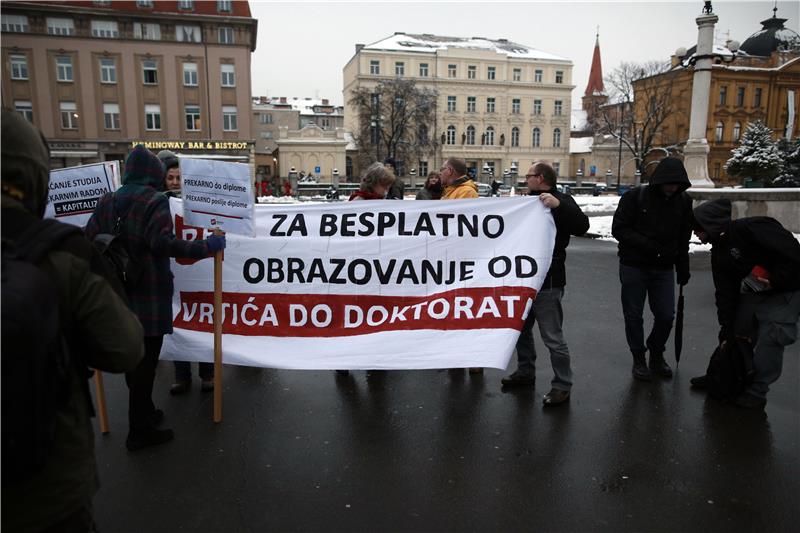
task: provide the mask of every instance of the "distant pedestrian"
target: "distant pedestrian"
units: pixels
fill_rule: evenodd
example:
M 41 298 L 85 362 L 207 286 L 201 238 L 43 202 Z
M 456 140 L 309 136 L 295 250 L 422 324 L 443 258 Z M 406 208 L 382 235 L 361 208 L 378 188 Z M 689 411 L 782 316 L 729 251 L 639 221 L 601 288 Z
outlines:
M 800 312 L 800 243 L 775 219 L 768 217 L 749 217 L 731 220 L 731 202 L 726 198 L 703 203 L 694 210 L 695 233 L 702 242 L 712 243 L 711 260 L 718 320 L 720 325 L 718 337 L 720 344 L 732 342 L 737 338 L 747 340 L 753 347 L 753 377 L 743 393 L 734 401 L 738 407 L 762 409 L 766 404 L 766 396 L 770 386 L 781 376 L 784 348 L 797 341 Z M 706 376 L 691 379 L 693 387 L 706 388 Z
M 156 154 L 165 167 L 165 196 L 181 198 L 181 178 L 179 160 L 175 154 L 167 149 Z M 191 385 L 191 364 L 186 361 L 174 361 L 175 379 L 170 388 L 170 394 L 175 395 L 182 394 L 188 391 Z M 201 382 L 201 391 L 212 391 L 214 384 L 214 363 L 202 362 L 198 363 Z
M 404 200 L 404 183 L 397 175 L 397 168 L 395 159 L 391 157 L 384 159 L 384 167 L 395 177 L 394 181 L 386 195 L 386 199 Z
M 533 386 L 535 382 L 535 366 L 536 354 L 533 336 L 533 325 L 538 321 L 542 340 L 549 350 L 554 376 L 551 382 L 551 389 L 542 399 L 546 406 L 562 404 L 569 399 L 572 385 L 572 375 L 569 350 L 563 334 L 563 315 L 562 302 L 566 280 L 566 251 L 571 235 L 583 235 L 589 228 L 589 220 L 571 196 L 558 192 L 556 188 L 557 176 L 552 166 L 543 162 L 537 162 L 529 168 L 526 179 L 530 195 L 537 196 L 544 205 L 549 208 L 557 229 L 551 265 L 524 325 L 516 345 L 518 365 L 515 372 L 501 380 L 503 386 Z
M 688 251 L 692 225 L 692 200 L 685 192 L 691 185 L 683 163 L 677 158 L 667 157 L 658 164 L 650 179 L 650 184 L 633 188 L 622 196 L 613 218 L 612 233 L 617 240 L 620 265 L 621 297 L 627 342 L 633 357 L 632 375 L 637 379 L 650 381 L 653 373 L 664 378 L 672 378 L 672 372 L 663 355 L 672 328 L 675 311 L 675 280 L 680 285 L 686 285 L 690 277 Z M 643 323 L 644 300 L 649 298 L 649 305 L 654 317 L 652 329 L 645 343 Z M 649 369 L 645 356 L 650 350 Z
M 437 172 L 430 172 L 428 175 L 424 185 L 416 194 L 416 200 L 440 200 L 443 193 L 443 187 L 441 181 L 441 175 Z
M 98 233 L 112 233 L 118 217 L 123 221 L 120 236 L 131 256 L 136 258 L 142 274 L 135 285 L 127 289 L 130 306 L 137 315 L 144 328 L 145 355 L 143 360 L 135 370 L 126 374 L 126 380 L 129 390 L 129 433 L 125 444 L 131 451 L 171 441 L 174 436 L 171 429 L 156 429 L 163 419 L 163 412 L 155 407 L 152 400 L 153 384 L 164 335 L 172 333 L 172 305 L 173 279 L 170 270 L 170 257 L 183 257 L 199 259 L 211 256 L 225 247 L 225 237 L 213 235 L 204 240 L 188 241 L 177 239 L 173 231 L 173 222 L 167 198 L 160 190 L 164 187 L 164 172 L 162 162 L 141 144 L 135 147 L 126 160 L 121 189 L 101 197 L 86 227 L 86 235 L 92 240 Z

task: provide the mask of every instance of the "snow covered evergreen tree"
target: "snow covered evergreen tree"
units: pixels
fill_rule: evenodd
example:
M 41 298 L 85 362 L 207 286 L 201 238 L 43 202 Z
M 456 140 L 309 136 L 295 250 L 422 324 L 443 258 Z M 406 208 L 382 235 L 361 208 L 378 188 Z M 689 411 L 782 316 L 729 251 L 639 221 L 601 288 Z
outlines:
M 726 162 L 726 171 L 733 176 L 743 178 L 751 178 L 755 180 L 762 180 L 766 186 L 778 175 L 782 167 L 783 161 L 776 142 L 772 138 L 772 130 L 759 120 L 749 124 L 742 137 L 739 147 L 731 151 L 732 157 Z
M 778 177 L 774 179 L 772 185 L 776 187 L 800 187 L 800 137 L 792 141 L 784 139 L 781 139 L 778 144 L 783 160 L 783 165 Z

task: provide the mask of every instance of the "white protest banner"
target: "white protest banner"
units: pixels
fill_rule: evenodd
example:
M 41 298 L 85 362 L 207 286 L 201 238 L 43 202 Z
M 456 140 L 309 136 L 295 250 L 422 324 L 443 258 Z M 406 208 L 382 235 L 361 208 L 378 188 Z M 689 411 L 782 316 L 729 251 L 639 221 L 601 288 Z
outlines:
M 552 216 L 536 197 L 423 202 L 363 201 L 309 205 L 258 205 L 255 211 L 256 238 L 228 236 L 222 280 L 224 363 L 290 369 L 408 369 L 478 367 L 506 368 L 530 304 L 549 269 L 556 232 Z M 177 259 L 172 268 L 175 277 L 173 334 L 165 337 L 162 358 L 211 362 L 213 327 L 213 261 Z M 170 200 L 178 238 L 204 238 L 204 229 L 185 225 L 179 199 Z
M 247 164 L 222 161 L 187 158 L 183 157 L 180 161 L 182 185 L 182 197 L 184 201 L 184 216 L 188 225 L 207 228 L 216 227 L 227 233 L 252 236 L 256 233 L 253 222 L 255 200 L 250 177 L 250 168 Z
M 109 192 L 115 191 L 119 185 L 118 180 L 119 172 L 117 160 L 106 162 L 52 170 L 50 174 L 48 197 L 44 218 L 55 218 L 60 221 L 82 227 L 86 225 L 99 199 Z

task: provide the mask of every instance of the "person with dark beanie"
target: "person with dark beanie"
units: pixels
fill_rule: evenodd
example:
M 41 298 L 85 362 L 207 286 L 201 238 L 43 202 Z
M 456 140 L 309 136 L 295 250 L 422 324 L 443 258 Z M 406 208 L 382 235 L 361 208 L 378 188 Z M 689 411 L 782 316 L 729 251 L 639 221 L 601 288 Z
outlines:
M 649 382 L 654 374 L 667 379 L 672 377 L 672 371 L 664 358 L 665 346 L 672 328 L 675 311 L 675 282 L 682 286 L 687 284 L 690 278 L 688 250 L 692 227 L 692 199 L 685 192 L 691 185 L 682 161 L 674 157 L 667 157 L 660 161 L 650 178 L 649 184 L 636 187 L 623 194 L 613 218 L 612 235 L 617 239 L 620 265 L 621 298 L 627 342 L 633 357 L 633 377 Z M 645 342 L 643 323 L 644 302 L 647 298 L 654 317 L 653 326 Z M 650 353 L 649 368 L 645 357 L 648 349 Z
M 797 340 L 800 315 L 800 242 L 774 218 L 759 216 L 732 220 L 730 199 L 719 199 L 703 203 L 694 210 L 695 234 L 703 243 L 712 243 L 711 262 L 719 327 L 718 339 L 721 345 L 743 339 L 753 347 L 753 375 L 744 392 L 734 400 L 735 405 L 743 408 L 764 409 L 769 386 L 781 376 L 784 348 Z M 692 387 L 701 389 L 707 386 L 706 375 L 691 379 Z
M 403 181 L 399 179 L 397 175 L 396 163 L 395 158 L 389 157 L 384 160 L 384 166 L 392 175 L 395 179 L 388 191 L 386 195 L 386 199 L 404 200 L 404 185 Z
M 101 197 L 85 229 L 87 237 L 91 240 L 99 233 L 113 233 L 118 216 L 122 221 L 120 235 L 131 257 L 135 257 L 141 271 L 138 279 L 126 287 L 130 307 L 137 315 L 144 329 L 145 355 L 135 370 L 126 374 L 126 380 L 129 390 L 129 433 L 125 444 L 131 451 L 173 440 L 172 429 L 157 429 L 163 418 L 163 411 L 155 408 L 152 399 L 152 391 L 164 334 L 172 334 L 172 304 L 173 280 L 170 268 L 170 257 L 206 258 L 225 248 L 225 237 L 213 235 L 204 240 L 190 241 L 177 239 L 173 231 L 173 221 L 167 197 L 162 192 L 164 185 L 164 166 L 157 156 L 140 144 L 135 147 L 126 160 L 121 189 Z

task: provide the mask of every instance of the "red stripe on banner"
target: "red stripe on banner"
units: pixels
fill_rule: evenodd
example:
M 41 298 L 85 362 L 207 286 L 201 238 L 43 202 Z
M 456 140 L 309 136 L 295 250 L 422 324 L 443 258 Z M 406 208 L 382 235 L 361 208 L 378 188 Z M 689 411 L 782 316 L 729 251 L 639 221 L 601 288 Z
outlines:
M 223 333 L 250 336 L 299 337 L 329 337 L 362 335 L 386 331 L 503 329 L 508 328 L 521 330 L 523 322 L 522 317 L 528 298 L 535 298 L 536 291 L 528 287 L 481 287 L 455 290 L 425 296 L 403 296 L 247 293 L 223 293 Z M 174 328 L 213 333 L 213 292 L 180 292 L 181 309 L 173 322 Z

